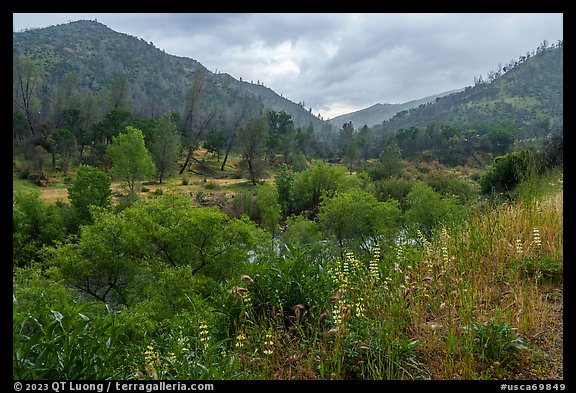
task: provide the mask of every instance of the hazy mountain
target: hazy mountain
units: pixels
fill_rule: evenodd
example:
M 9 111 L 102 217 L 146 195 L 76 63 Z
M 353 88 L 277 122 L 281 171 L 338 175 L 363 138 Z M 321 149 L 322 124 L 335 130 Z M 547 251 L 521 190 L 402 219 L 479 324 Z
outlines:
M 301 106 L 284 98 L 265 86 L 238 80 L 227 74 L 210 72 L 197 60 L 168 54 L 143 39 L 115 31 L 96 21 L 82 20 L 44 28 L 33 29 L 13 33 L 13 55 L 23 54 L 42 62 L 46 72 L 46 87 L 40 94 L 44 109 L 49 105 L 51 87 L 56 87 L 64 75 L 71 72 L 77 73 L 79 89 L 84 92 L 90 91 L 104 95 L 116 78 L 126 78 L 128 82 L 130 109 L 138 117 L 155 117 L 167 110 L 175 110 L 183 113 L 187 92 L 197 70 L 206 71 L 206 86 L 201 106 L 205 110 L 225 110 L 242 97 L 248 97 L 254 107 L 262 107 L 267 110 L 283 110 L 290 114 L 297 126 L 306 127 L 312 122 L 317 131 L 324 123 Z
M 370 107 L 346 114 L 340 115 L 328 121 L 332 125 L 337 128 L 341 128 L 343 124 L 351 121 L 354 126 L 358 129 L 365 125 L 372 127 L 392 118 L 397 113 L 404 110 L 408 110 L 435 101 L 437 97 L 441 97 L 464 90 L 462 89 L 458 89 L 419 99 L 400 104 L 386 104 L 378 103 Z

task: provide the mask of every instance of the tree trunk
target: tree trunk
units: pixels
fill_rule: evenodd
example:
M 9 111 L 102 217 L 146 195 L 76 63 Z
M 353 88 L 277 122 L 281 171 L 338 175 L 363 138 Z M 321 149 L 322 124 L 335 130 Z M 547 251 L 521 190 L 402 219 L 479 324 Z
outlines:
M 230 152 L 235 138 L 236 136 L 236 131 L 235 131 L 232 136 L 226 150 L 225 156 L 221 166 L 221 171 L 224 171 L 225 166 Z

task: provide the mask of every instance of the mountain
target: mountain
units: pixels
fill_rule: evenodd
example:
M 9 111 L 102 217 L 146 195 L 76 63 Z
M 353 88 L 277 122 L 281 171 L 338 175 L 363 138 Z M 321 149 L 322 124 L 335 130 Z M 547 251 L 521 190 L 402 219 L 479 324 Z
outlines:
M 142 39 L 115 31 L 96 21 L 82 20 L 59 25 L 13 33 L 13 56 L 25 55 L 41 62 L 46 73 L 45 82 L 51 88 L 40 91 L 43 111 L 47 111 L 55 88 L 67 74 L 76 73 L 80 92 L 92 92 L 103 96 L 117 78 L 124 78 L 128 81 L 129 95 L 129 109 L 138 117 L 155 117 L 167 110 L 174 110 L 184 114 L 187 93 L 197 71 L 202 71 L 207 76 L 201 107 L 205 111 L 216 109 L 223 111 L 236 105 L 244 97 L 249 100 L 252 107 L 268 110 L 285 111 L 292 116 L 296 126 L 307 127 L 311 122 L 317 130 L 323 125 L 322 121 L 301 106 L 284 98 L 265 86 L 238 80 L 227 74 L 211 72 L 197 60 L 168 54 Z
M 386 104 L 378 103 L 370 107 L 346 114 L 340 115 L 328 121 L 331 124 L 338 129 L 341 128 L 344 123 L 351 122 L 357 129 L 365 125 L 372 127 L 392 118 L 398 112 L 411 109 L 429 103 L 434 102 L 436 98 L 445 96 L 457 92 L 464 90 L 460 89 L 458 90 L 454 90 L 400 104 Z
M 480 123 L 498 123 L 504 121 L 512 121 L 521 131 L 519 138 L 543 137 L 551 133 L 561 132 L 563 128 L 563 44 L 561 40 L 557 45 L 545 47 L 541 46 L 525 56 L 520 56 L 518 61 L 511 61 L 498 71 L 490 71 L 486 80 L 478 79 L 476 85 L 467 87 L 462 91 L 436 99 L 434 103 L 402 111 L 383 123 L 382 130 L 393 131 L 402 128 L 423 127 L 435 120 L 439 120 L 458 128 L 470 127 Z

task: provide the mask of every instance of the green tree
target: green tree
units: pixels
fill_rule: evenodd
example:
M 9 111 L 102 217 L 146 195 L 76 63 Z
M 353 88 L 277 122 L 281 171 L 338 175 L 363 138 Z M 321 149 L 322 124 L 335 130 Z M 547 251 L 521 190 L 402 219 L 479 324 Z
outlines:
M 338 193 L 332 197 L 323 199 L 318 216 L 319 225 L 325 233 L 335 236 L 342 253 L 345 247 L 353 247 L 357 245 L 362 249 L 369 251 L 371 245 L 377 241 L 386 242 L 393 242 L 400 226 L 400 210 L 397 202 L 393 200 L 385 202 L 380 202 L 371 194 L 358 189 L 353 189 Z
M 148 150 L 145 145 L 142 131 L 130 126 L 126 126 L 126 133 L 121 134 L 113 138 L 112 143 L 108 148 L 107 151 L 112 161 L 112 166 L 111 170 L 114 176 L 126 180 L 130 191 L 134 191 L 136 182 L 154 174 L 155 166 Z
M 406 197 L 408 208 L 406 215 L 406 219 L 410 227 L 416 228 L 426 235 L 430 236 L 434 230 L 441 225 L 447 225 L 458 221 L 465 217 L 467 209 L 459 203 L 457 197 L 442 197 L 440 193 L 434 191 L 431 187 L 424 183 L 416 183 Z
M 146 250 L 146 239 L 138 235 L 137 229 L 125 218 L 124 211 L 118 214 L 108 211 L 100 211 L 94 215 L 94 222 L 90 225 L 81 226 L 80 239 L 76 242 L 66 243 L 51 249 L 47 253 L 49 264 L 57 269 L 54 274 L 59 274 L 68 285 L 103 302 L 114 304 L 128 304 L 129 294 L 133 285 L 141 277 L 146 275 L 145 266 L 142 259 L 145 254 L 142 250 Z
M 278 196 L 278 202 L 281 207 L 281 210 L 285 218 L 290 214 L 290 210 L 293 204 L 293 190 L 294 176 L 293 172 L 289 169 L 287 165 L 283 163 L 278 168 L 274 179 Z
M 345 169 L 340 166 L 332 166 L 322 162 L 307 170 L 296 174 L 294 179 L 293 194 L 293 206 L 290 211 L 294 214 L 299 214 L 305 211 L 309 211 L 313 216 L 317 211 L 317 209 L 323 196 L 332 196 L 337 190 L 345 185 Z
M 234 214 L 239 217 L 245 214 L 262 227 L 271 233 L 273 237 L 276 234 L 281 214 L 281 207 L 278 201 L 278 194 L 276 188 L 269 185 L 258 186 L 255 192 L 251 190 L 246 190 L 235 198 L 233 204 Z
M 399 176 L 402 172 L 403 164 L 400 150 L 398 146 L 394 141 L 390 140 L 384 147 L 380 153 L 378 161 L 370 164 L 367 168 L 367 170 L 372 180 L 376 181 L 386 179 L 395 176 Z
M 220 157 L 223 149 L 224 149 L 226 140 L 225 134 L 223 130 L 216 131 L 215 129 L 211 129 L 206 135 L 206 139 L 204 143 L 204 148 L 209 152 L 217 155 L 217 161 L 220 161 Z
M 373 130 L 365 125 L 359 131 L 358 139 L 358 143 L 360 152 L 360 156 L 365 163 L 370 157 L 371 157 L 375 139 Z
M 265 164 L 264 159 L 266 143 L 268 136 L 268 130 L 269 126 L 266 117 L 260 116 L 259 118 L 251 119 L 246 126 L 240 129 L 238 133 L 241 152 L 243 159 L 241 163 L 241 168 L 247 171 L 250 179 L 255 186 L 256 181 L 264 175 Z
M 162 183 L 164 176 L 170 171 L 176 168 L 180 149 L 180 136 L 177 130 L 177 127 L 170 113 L 165 113 L 160 119 L 156 128 L 153 141 L 150 144 L 150 153 L 155 163 L 159 177 L 159 182 Z
M 92 222 L 92 217 L 90 211 L 90 206 L 97 206 L 107 208 L 111 207 L 111 181 L 109 175 L 98 168 L 86 165 L 80 165 L 77 170 L 75 179 L 68 189 L 68 196 L 71 204 L 81 222 L 85 223 Z
M 66 128 L 62 128 L 58 129 L 55 129 L 51 136 L 54 152 L 60 154 L 60 168 L 65 176 L 67 175 L 68 168 L 70 160 L 72 156 L 76 149 L 76 141 L 73 133 L 70 129 Z

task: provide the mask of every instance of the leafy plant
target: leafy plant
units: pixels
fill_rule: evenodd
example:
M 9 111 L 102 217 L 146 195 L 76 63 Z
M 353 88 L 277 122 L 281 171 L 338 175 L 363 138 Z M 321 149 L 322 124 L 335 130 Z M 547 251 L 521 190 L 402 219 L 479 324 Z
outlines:
M 482 361 L 489 363 L 499 362 L 502 365 L 509 363 L 520 349 L 527 349 L 526 345 L 526 340 L 516 333 L 517 328 L 510 328 L 507 323 L 492 320 L 482 323 L 473 322 L 471 332 L 473 336 L 473 346 L 474 354 Z
M 106 305 L 104 310 L 97 310 L 90 315 L 88 308 L 92 305 L 87 303 L 69 303 L 63 298 L 60 310 L 37 309 L 38 315 L 21 309 L 15 296 L 13 302 L 13 379 L 29 379 L 87 379 L 91 380 L 113 378 L 115 369 L 112 365 L 117 361 L 120 351 L 122 324 L 117 318 L 116 313 Z

